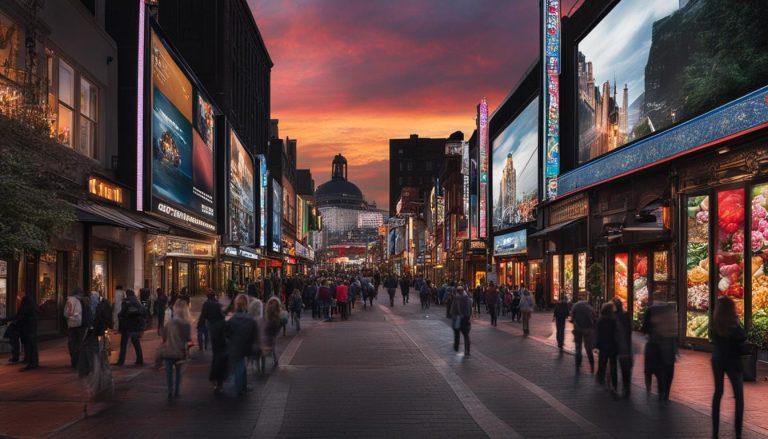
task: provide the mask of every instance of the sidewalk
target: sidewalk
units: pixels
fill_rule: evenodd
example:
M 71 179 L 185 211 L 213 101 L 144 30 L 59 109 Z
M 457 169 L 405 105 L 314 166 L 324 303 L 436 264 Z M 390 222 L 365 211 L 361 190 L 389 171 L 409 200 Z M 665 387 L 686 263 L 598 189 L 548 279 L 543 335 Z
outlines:
M 714 392 L 714 385 L 711 373 L 710 353 L 681 348 L 675 370 L 670 399 L 682 403 L 703 414 L 710 415 L 712 396 Z M 768 434 L 768 417 L 765 412 L 768 405 L 768 364 L 758 361 L 757 381 L 744 383 L 745 401 L 744 424 L 752 424 L 753 429 L 759 430 L 764 434 Z M 552 321 L 552 311 L 534 313 L 530 321 L 531 334 L 528 338 L 551 346 L 556 349 L 555 325 Z M 634 356 L 633 383 L 636 387 L 633 391 L 644 391 L 643 359 L 643 349 L 646 337 L 636 331 L 633 335 Z M 721 405 L 721 413 L 723 417 L 733 418 L 734 402 L 730 383 L 726 381 L 724 395 Z M 500 316 L 497 328 L 514 335 L 522 335 L 522 323 L 511 322 L 508 316 Z M 570 354 L 574 354 L 574 345 L 572 333 L 572 326 L 569 321 L 566 325 L 565 351 Z M 478 319 L 476 316 L 473 322 L 482 325 L 490 325 L 490 316 L 483 312 Z M 656 393 L 654 380 L 653 392 Z

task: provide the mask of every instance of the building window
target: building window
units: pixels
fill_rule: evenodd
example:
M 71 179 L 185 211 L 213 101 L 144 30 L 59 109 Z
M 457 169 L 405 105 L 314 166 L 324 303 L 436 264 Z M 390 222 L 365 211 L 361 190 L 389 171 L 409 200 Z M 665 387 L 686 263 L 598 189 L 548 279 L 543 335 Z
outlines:
M 50 96 L 50 101 L 56 116 L 56 122 L 54 136 L 58 142 L 69 147 L 86 156 L 96 159 L 98 158 L 97 146 L 98 128 L 98 98 L 99 92 L 98 88 L 64 60 L 55 57 L 51 55 L 47 60 L 49 72 L 54 71 L 58 73 L 58 80 L 57 87 L 51 89 L 57 92 L 55 96 Z M 79 99 L 75 98 L 79 95 Z

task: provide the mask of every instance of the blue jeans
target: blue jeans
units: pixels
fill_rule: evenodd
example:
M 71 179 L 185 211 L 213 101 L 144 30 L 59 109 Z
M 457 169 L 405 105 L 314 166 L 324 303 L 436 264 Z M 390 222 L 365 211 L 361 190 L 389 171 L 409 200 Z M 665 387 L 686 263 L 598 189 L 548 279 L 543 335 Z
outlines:
M 174 395 L 178 397 L 180 388 L 181 378 L 181 372 L 182 364 L 177 363 L 177 360 L 171 359 L 165 359 L 164 361 L 166 373 L 166 378 L 169 396 Z M 175 383 L 175 389 L 174 386 L 174 369 L 176 370 Z
M 236 360 L 234 364 L 234 372 L 235 390 L 239 393 L 237 394 L 245 393 L 246 389 L 246 362 L 244 357 Z

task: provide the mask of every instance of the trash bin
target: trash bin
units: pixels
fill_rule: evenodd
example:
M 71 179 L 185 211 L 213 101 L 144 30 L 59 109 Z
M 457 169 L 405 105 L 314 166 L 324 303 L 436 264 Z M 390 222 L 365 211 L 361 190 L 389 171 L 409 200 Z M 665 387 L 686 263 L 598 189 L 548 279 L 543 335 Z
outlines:
M 745 343 L 744 352 L 741 357 L 743 369 L 743 375 L 744 381 L 754 382 L 757 378 L 757 366 L 758 348 L 756 344 L 750 343 Z

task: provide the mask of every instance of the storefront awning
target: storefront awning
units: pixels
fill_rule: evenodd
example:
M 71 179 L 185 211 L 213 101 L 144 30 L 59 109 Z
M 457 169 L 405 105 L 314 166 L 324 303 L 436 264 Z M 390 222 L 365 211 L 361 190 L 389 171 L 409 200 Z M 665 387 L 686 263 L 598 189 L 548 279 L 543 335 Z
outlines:
M 581 218 L 580 219 L 576 219 L 568 221 L 548 227 L 530 235 L 527 237 L 533 239 L 542 238 L 549 234 L 559 231 L 566 227 L 574 224 L 585 219 Z
M 168 231 L 168 226 L 164 227 L 158 222 L 156 226 L 148 221 L 141 220 L 128 213 L 121 212 L 119 209 L 92 203 L 80 203 L 74 205 L 76 218 L 79 222 L 88 223 L 95 225 L 106 225 L 126 228 L 156 233 Z M 150 222 L 156 223 L 154 220 Z

